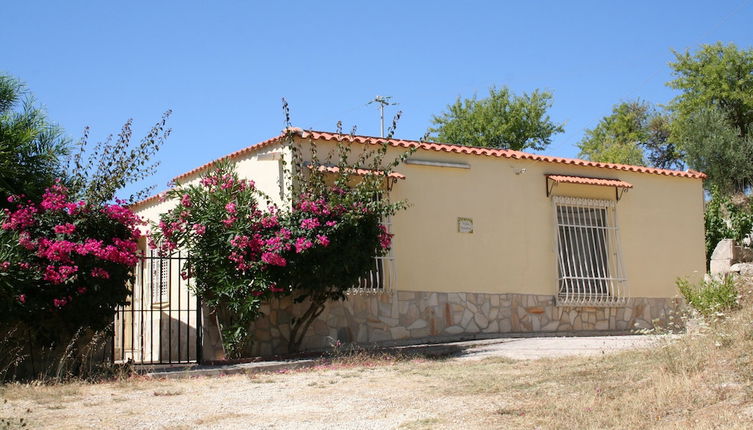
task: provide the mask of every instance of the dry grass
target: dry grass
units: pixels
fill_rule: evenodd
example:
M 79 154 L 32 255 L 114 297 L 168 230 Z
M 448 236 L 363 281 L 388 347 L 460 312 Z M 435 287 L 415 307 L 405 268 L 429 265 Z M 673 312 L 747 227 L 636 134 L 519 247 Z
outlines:
M 13 428 L 22 417 L 34 428 L 258 428 L 281 429 L 316 428 L 432 429 L 443 428 L 639 429 L 668 428 L 753 428 L 753 305 L 747 302 L 740 312 L 697 333 L 684 335 L 650 349 L 589 358 L 577 357 L 523 361 L 488 359 L 480 361 L 432 360 L 354 353 L 315 368 L 282 373 L 172 381 L 136 379 L 100 384 L 73 383 L 48 386 L 11 384 L 0 388 L 0 396 L 7 402 L 1 405 L 0 416 L 14 421 L 5 428 Z

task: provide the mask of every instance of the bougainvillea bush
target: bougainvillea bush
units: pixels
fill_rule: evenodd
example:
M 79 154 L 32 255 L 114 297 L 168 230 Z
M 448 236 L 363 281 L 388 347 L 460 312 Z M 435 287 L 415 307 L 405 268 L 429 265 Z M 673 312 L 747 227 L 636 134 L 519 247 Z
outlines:
M 13 208 L 5 210 L 0 222 L 0 324 L 22 323 L 34 339 L 42 344 L 56 344 L 69 338 L 80 329 L 100 330 L 112 323 L 116 306 L 125 304 L 128 296 L 128 284 L 133 278 L 132 269 L 138 261 L 137 248 L 140 219 L 120 203 L 95 205 L 72 199 L 67 188 L 59 182 L 47 189 L 40 202 L 29 201 L 22 196 L 12 196 L 7 199 Z
M 176 206 L 162 216 L 152 238 L 152 245 L 166 254 L 178 249 L 190 251 L 182 273 L 191 279 L 191 287 L 217 315 L 220 323 L 226 352 L 230 357 L 243 355 L 253 340 L 249 336 L 248 327 L 260 314 L 261 304 L 273 297 L 293 295 L 295 302 L 309 302 L 306 311 L 291 322 L 290 351 L 296 350 L 310 324 L 321 313 L 327 301 L 346 299 L 345 292 L 357 284 L 359 278 L 373 268 L 375 257 L 386 254 L 390 247 L 391 236 L 382 221 L 403 207 L 404 203 L 392 203 L 380 197 L 386 189 L 389 171 L 401 160 L 383 164 L 386 148 L 363 153 L 352 159 L 347 144 L 338 145 L 336 175 L 317 167 L 327 164 L 318 157 L 315 146 L 311 144 L 309 162 L 304 162 L 299 145 L 290 137 L 289 146 L 293 162 L 286 164 L 285 177 L 288 184 L 287 199 L 282 206 L 274 205 L 251 181 L 239 178 L 231 164 L 219 163 L 195 184 L 175 186 L 166 197 L 176 202 Z M 368 175 L 354 173 L 368 164 L 371 168 Z

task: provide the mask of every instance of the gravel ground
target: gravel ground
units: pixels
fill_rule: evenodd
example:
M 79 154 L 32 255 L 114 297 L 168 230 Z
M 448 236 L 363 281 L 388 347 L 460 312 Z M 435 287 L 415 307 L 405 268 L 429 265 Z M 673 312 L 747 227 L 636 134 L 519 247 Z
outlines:
M 526 360 L 544 357 L 575 355 L 601 355 L 609 352 L 649 345 L 653 339 L 647 336 L 620 336 L 616 337 L 595 337 L 523 338 L 473 342 L 463 355 L 446 361 L 417 360 L 393 363 L 360 363 L 354 367 L 327 367 L 280 373 L 170 380 L 137 379 L 92 385 L 80 384 L 65 384 L 58 386 L 8 386 L 0 392 L 5 402 L 0 404 L 0 416 L 17 421 L 22 417 L 29 421 L 29 428 L 56 429 L 103 428 L 112 429 L 190 429 L 198 427 L 208 429 L 376 429 L 495 428 L 499 425 L 499 412 L 507 407 L 508 396 L 485 393 L 453 395 L 452 382 L 432 375 L 436 366 L 495 357 Z
M 624 350 L 651 346 L 656 340 L 656 336 L 636 335 L 628 335 L 624 336 L 557 337 L 512 338 L 480 345 L 467 350 L 457 359 L 464 360 L 476 360 L 491 357 L 503 357 L 513 359 L 529 359 L 550 358 L 568 356 L 594 356 Z

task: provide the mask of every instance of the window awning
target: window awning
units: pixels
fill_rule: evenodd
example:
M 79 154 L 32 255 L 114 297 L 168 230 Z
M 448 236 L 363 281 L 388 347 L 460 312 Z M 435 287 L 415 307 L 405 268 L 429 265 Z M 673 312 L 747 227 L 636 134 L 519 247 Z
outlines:
M 549 197 L 554 186 L 561 183 L 599 186 L 614 187 L 617 201 L 621 198 L 622 193 L 627 190 L 633 188 L 632 184 L 622 180 L 605 178 L 584 177 L 580 176 L 564 175 L 549 174 L 544 176 L 546 177 L 546 183 L 547 197 Z

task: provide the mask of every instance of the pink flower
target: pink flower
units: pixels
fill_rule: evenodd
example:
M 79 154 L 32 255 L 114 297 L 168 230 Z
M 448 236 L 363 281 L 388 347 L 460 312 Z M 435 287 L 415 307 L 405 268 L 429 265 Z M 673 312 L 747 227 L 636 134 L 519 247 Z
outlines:
M 66 206 L 67 195 L 68 189 L 61 185 L 59 179 L 55 185 L 47 189 L 43 195 L 43 198 L 40 204 L 41 207 L 46 210 L 57 210 L 64 209 Z
M 20 303 L 24 304 L 26 301 L 26 296 L 25 294 L 21 294 L 17 296 Z
M 68 280 L 71 275 L 75 274 L 78 270 L 78 266 L 69 266 L 65 265 L 58 267 L 53 266 L 55 265 L 48 265 L 45 270 L 44 274 L 43 279 L 50 282 L 55 285 L 60 284 Z
M 278 254 L 270 252 L 266 252 L 262 254 L 261 259 L 264 262 L 271 265 L 284 267 L 288 263 L 283 257 Z
M 275 293 L 279 292 L 283 292 L 286 290 L 283 288 L 277 287 L 275 283 L 272 283 L 269 287 L 269 289 L 270 291 Z
M 327 236 L 323 235 L 316 235 L 317 243 L 325 247 L 326 247 L 329 245 L 330 241 Z
M 87 289 L 86 287 L 81 287 L 77 288 L 77 290 L 78 294 L 82 294 L 86 293 Z
M 289 229 L 285 228 L 281 228 L 278 232 L 277 235 L 287 240 L 291 239 L 292 233 Z
M 53 227 L 53 231 L 57 234 L 70 234 L 74 232 L 76 228 L 74 224 L 68 223 L 65 224 L 57 225 Z
M 226 211 L 231 214 L 235 214 L 237 212 L 236 208 L 236 204 L 233 202 L 231 202 L 225 205 L 225 207 Z
M 313 243 L 308 239 L 301 237 L 299 237 L 296 241 L 295 243 L 296 253 L 300 253 L 313 246 Z
M 394 235 L 388 232 L 387 227 L 383 225 L 380 225 L 379 228 L 380 229 L 379 238 L 380 245 L 383 250 L 388 250 L 391 246 L 391 240 Z
M 96 267 L 91 270 L 91 276 L 93 277 L 105 279 L 109 279 L 110 278 L 110 274 L 104 269 L 99 267 Z
M 280 224 L 279 223 L 278 218 L 275 216 L 269 216 L 271 217 L 266 217 L 262 218 L 261 223 L 264 228 L 271 228 L 275 227 Z
M 181 199 L 181 204 L 186 207 L 190 207 L 191 205 L 191 200 L 189 195 L 188 194 L 184 194 Z
M 28 250 L 32 250 L 32 249 L 36 248 L 37 244 L 35 242 L 31 241 L 31 235 L 27 232 L 21 232 L 19 236 L 19 240 L 18 242 L 20 246 Z
M 230 217 L 223 220 L 222 221 L 225 226 L 229 227 L 234 223 L 236 222 L 237 218 L 235 217 Z
M 7 272 L 11 265 L 12 264 L 8 261 L 3 261 L 5 262 L 0 263 L 0 270 L 5 271 Z
M 319 226 L 320 224 L 319 220 L 316 218 L 307 218 L 302 220 L 300 226 L 304 229 L 311 230 Z
M 25 270 L 30 268 L 31 267 L 30 263 L 26 262 L 19 262 L 18 265 L 20 268 Z
M 206 230 L 206 226 L 201 224 L 194 224 L 193 227 L 194 231 L 196 234 L 201 236 L 201 235 L 205 234 Z
M 328 221 L 324 224 L 328 227 L 333 227 L 337 225 L 337 222 L 335 221 Z

